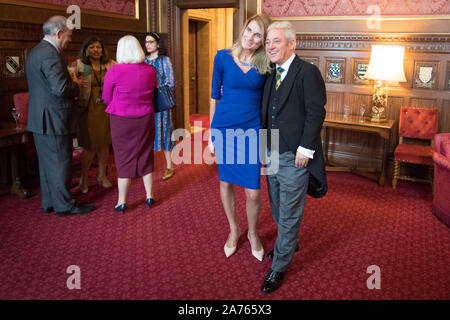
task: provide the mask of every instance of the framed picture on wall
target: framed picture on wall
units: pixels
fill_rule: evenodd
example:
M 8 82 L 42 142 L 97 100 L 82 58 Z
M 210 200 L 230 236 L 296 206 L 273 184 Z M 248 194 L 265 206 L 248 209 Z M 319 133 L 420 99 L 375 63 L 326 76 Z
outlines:
M 415 61 L 414 70 L 413 84 L 413 88 L 428 89 L 437 89 L 437 78 L 439 66 L 439 61 Z
M 365 75 L 367 71 L 369 63 L 369 59 L 352 59 L 352 82 L 356 84 L 370 84 L 370 80 L 365 78 Z
M 24 50 L 13 50 L 9 49 L 5 50 L 1 49 L 0 54 L 1 68 L 0 66 L 1 74 L 1 78 L 5 80 L 9 79 L 18 78 L 24 77 L 25 71 L 25 54 Z
M 345 58 L 326 58 L 325 68 L 326 82 L 335 83 L 344 83 L 345 81 Z

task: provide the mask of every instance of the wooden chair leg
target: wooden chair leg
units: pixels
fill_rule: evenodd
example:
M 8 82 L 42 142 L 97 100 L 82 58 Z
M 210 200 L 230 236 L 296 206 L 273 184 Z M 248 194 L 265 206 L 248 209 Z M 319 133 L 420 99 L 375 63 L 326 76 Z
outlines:
M 392 182 L 392 185 L 393 189 L 396 189 L 397 183 L 399 172 L 399 161 L 394 160 L 394 174 Z

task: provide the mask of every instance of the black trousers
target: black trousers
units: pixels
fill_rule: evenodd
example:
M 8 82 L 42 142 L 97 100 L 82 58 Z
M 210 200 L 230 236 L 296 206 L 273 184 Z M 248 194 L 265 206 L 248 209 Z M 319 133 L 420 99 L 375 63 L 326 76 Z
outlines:
M 40 182 L 42 197 L 42 208 L 46 208 L 53 207 L 55 211 L 59 212 L 71 209 L 75 202 L 70 192 L 72 157 L 72 137 L 69 135 L 49 135 L 34 133 L 33 135 L 37 151 L 39 164 Z

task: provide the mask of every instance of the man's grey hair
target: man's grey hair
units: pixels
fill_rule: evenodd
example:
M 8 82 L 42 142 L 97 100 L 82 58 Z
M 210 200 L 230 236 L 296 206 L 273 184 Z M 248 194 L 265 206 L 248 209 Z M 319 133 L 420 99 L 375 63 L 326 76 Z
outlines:
M 296 41 L 296 34 L 292 24 L 288 21 L 276 21 L 269 25 L 268 30 L 267 28 L 267 33 L 272 29 L 283 29 L 284 31 L 285 36 L 288 42 L 293 40 Z
M 68 29 L 67 24 L 67 18 L 63 16 L 54 16 L 50 18 L 43 24 L 43 31 L 44 35 L 53 35 L 59 30 L 63 32 L 67 30 Z

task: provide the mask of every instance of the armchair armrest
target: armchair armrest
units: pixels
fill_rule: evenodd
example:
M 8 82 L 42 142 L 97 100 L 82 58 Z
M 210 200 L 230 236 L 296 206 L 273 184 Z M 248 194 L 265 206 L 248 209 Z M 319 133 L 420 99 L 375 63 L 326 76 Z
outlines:
M 450 171 L 450 159 L 443 156 L 443 155 L 436 152 L 434 152 L 433 155 L 433 160 L 435 163 L 437 165 L 446 169 Z

